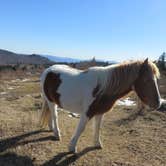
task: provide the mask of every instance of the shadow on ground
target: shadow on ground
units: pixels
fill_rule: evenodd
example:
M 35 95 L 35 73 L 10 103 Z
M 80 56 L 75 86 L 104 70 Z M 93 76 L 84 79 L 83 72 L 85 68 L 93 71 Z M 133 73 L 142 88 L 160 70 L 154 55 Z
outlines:
M 50 136 L 34 139 L 22 141 L 24 139 L 33 135 L 34 135 L 44 132 L 50 132 L 47 130 L 37 130 L 35 131 L 29 132 L 24 134 L 13 137 L 7 138 L 0 141 L 0 152 L 3 152 L 8 149 L 14 147 L 21 145 L 24 145 L 30 143 L 41 142 L 51 140 L 55 141 L 55 137 L 54 136 Z
M 80 152 L 75 154 L 68 152 L 63 152 L 58 154 L 50 160 L 43 164 L 42 166 L 66 166 L 70 164 L 71 164 L 77 160 L 82 156 L 91 151 L 96 150 L 98 149 L 99 151 L 99 148 L 93 147 L 88 147 L 86 148 Z
M 139 110 L 139 111 L 132 112 L 132 113 L 127 116 L 128 117 L 122 118 L 120 119 L 115 121 L 115 124 L 119 126 L 124 125 L 125 125 L 134 121 L 138 118 L 141 118 L 139 117 L 144 116 L 145 113 L 144 112 Z
M 140 110 L 133 112 L 128 115 L 127 117 L 119 119 L 113 122 L 118 126 L 125 125 L 129 124 L 140 118 L 142 118 L 146 120 L 146 121 L 150 120 L 151 121 L 157 121 L 159 119 L 163 121 L 165 121 L 166 113 L 165 115 L 166 111 L 156 110 L 148 110 L 150 111 L 142 110 Z
M 21 141 L 24 139 L 30 136 L 38 134 L 44 132 L 50 132 L 46 130 L 35 130 L 37 131 L 30 132 L 20 135 L 14 137 L 8 138 L 5 139 L 0 141 L 0 165 L 5 166 L 34 166 L 33 162 L 35 162 L 30 157 L 26 156 L 21 156 L 11 152 L 5 152 L 7 149 L 15 147 L 20 145 L 24 145 L 30 143 L 40 142 L 43 141 L 54 140 L 55 142 L 55 137 L 51 136 L 39 138 L 37 139 Z M 86 148 L 82 151 L 76 154 L 74 154 L 70 152 L 63 152 L 58 154 L 52 159 L 43 164 L 43 166 L 61 166 L 68 165 L 74 162 L 82 156 L 87 153 L 94 150 L 95 150 L 99 149 L 95 147 L 90 147 Z
M 27 156 L 21 156 L 14 153 L 5 153 L 7 154 L 0 155 L 0 165 L 3 166 L 34 166 L 33 161 L 34 160 L 32 160 Z

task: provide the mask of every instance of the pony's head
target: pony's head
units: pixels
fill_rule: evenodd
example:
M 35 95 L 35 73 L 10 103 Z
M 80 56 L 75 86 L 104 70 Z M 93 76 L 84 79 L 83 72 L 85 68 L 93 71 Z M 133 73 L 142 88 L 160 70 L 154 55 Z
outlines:
M 157 80 L 158 76 L 159 78 L 159 71 L 156 65 L 147 59 L 140 65 L 141 65 L 138 77 L 135 82 L 134 85 L 135 90 L 137 94 L 142 101 L 144 103 L 154 109 L 156 109 L 160 107 L 160 94 L 158 89 Z

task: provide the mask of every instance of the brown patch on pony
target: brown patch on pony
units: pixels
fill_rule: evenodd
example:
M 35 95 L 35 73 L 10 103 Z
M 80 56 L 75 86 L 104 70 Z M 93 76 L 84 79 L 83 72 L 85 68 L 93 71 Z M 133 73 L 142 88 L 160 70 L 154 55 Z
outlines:
M 114 104 L 118 99 L 123 97 L 131 91 L 133 89 L 129 89 L 127 90 L 121 94 L 113 96 L 109 95 L 111 96 L 104 95 L 104 94 L 101 96 L 96 97 L 96 98 L 92 103 L 89 108 L 87 114 L 88 117 L 91 118 L 95 115 L 98 114 L 102 114 L 108 111 L 112 108 Z
M 44 86 L 44 90 L 45 94 L 49 101 L 54 102 L 60 107 L 61 107 L 60 99 L 60 95 L 61 94 L 57 93 L 57 90 L 61 83 L 62 82 L 60 78 L 60 74 L 51 72 L 49 72 L 46 77 L 45 79 Z
M 107 68 L 108 76 L 107 80 L 106 81 L 106 85 L 104 89 L 100 89 L 100 93 L 98 93 L 99 89 L 98 88 L 100 87 L 96 87 L 93 91 L 93 97 L 97 97 L 96 98 L 89 107 L 88 111 L 87 112 L 87 116 L 90 118 L 97 114 L 102 114 L 110 110 L 113 106 L 116 101 L 117 100 L 123 97 L 129 93 L 131 90 L 132 92 L 132 87 L 138 78 L 140 74 L 141 69 L 143 65 L 144 61 L 128 61 L 130 62 L 125 62 L 114 66 L 114 67 L 111 66 Z M 153 73 L 156 77 L 159 77 L 159 71 L 156 65 L 150 61 L 149 62 L 148 64 Z

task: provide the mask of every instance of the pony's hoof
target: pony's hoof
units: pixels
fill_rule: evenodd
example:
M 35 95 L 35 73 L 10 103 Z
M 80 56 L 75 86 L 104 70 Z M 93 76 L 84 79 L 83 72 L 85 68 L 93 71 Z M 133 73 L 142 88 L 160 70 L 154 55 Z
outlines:
M 61 140 L 61 135 L 59 134 L 54 134 L 55 139 L 59 141 Z
M 59 136 L 54 138 L 58 141 L 62 140 L 61 139 L 61 137 L 60 138 Z
M 97 149 L 102 149 L 103 147 L 101 143 L 95 143 L 94 147 Z
M 101 149 L 104 148 L 100 145 L 95 145 L 95 148 L 97 149 Z
M 69 146 L 69 148 L 68 148 L 70 153 L 77 153 L 77 148 L 75 147 Z

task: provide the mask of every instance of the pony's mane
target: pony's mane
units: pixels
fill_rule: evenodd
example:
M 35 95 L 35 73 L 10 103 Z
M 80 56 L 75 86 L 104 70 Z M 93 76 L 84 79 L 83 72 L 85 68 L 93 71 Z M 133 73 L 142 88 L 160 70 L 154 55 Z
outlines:
M 144 62 L 144 60 L 139 60 L 135 61 L 131 60 L 129 61 L 125 61 L 119 64 L 118 66 L 121 66 L 123 68 L 124 67 L 125 69 L 126 66 L 130 66 L 130 65 L 134 67 L 139 66 L 141 66 Z M 158 78 L 160 77 L 160 73 L 158 68 L 155 63 L 151 62 L 153 61 L 148 60 L 148 65 L 151 69 L 154 75 Z
M 153 72 L 153 74 L 157 77 L 155 78 L 160 78 L 160 73 L 158 68 L 155 63 L 154 63 L 151 61 L 149 61 L 149 65 L 151 68 Z
M 105 88 L 103 89 L 103 93 L 107 95 L 111 94 L 112 95 L 116 95 L 124 92 L 124 90 L 131 88 L 131 87 L 133 83 L 138 77 L 140 70 L 144 62 L 144 60 L 140 60 L 136 61 L 128 61 L 118 64 L 111 66 L 110 65 L 107 69 L 108 72 L 107 73 L 108 78 L 105 84 Z M 151 69 L 153 73 L 156 78 L 159 78 L 160 75 L 159 70 L 155 64 L 149 60 L 148 63 L 148 65 Z

